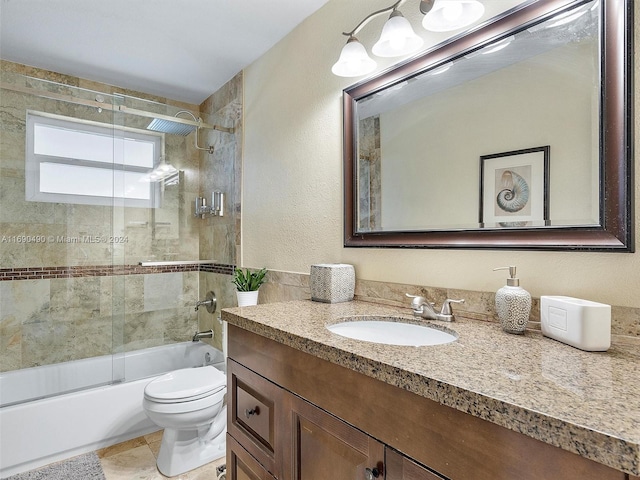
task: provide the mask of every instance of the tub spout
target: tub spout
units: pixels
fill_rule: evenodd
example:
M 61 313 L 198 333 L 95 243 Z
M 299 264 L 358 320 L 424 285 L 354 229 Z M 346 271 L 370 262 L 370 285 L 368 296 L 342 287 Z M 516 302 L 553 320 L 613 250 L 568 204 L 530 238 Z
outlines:
M 213 338 L 214 333 L 212 329 L 207 331 L 201 332 L 196 332 L 193 337 L 192 341 L 195 342 L 199 341 L 202 338 Z

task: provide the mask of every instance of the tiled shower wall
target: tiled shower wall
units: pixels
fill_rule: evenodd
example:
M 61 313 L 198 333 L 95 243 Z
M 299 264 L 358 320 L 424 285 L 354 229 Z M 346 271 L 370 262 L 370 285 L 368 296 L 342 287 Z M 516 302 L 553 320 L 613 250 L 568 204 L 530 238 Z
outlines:
M 214 154 L 203 153 L 200 158 L 200 171 L 199 186 L 201 194 L 210 197 L 212 191 L 222 191 L 225 195 L 225 213 L 223 217 L 213 216 L 197 220 L 199 224 L 199 255 L 201 259 L 212 259 L 216 264 L 231 266 L 236 264 L 240 253 L 241 175 L 242 157 L 243 105 L 243 77 L 241 72 L 200 105 L 200 111 L 208 117 L 211 122 L 234 130 L 234 135 L 214 132 L 209 133 L 208 142 L 214 145 Z M 233 270 L 201 269 L 199 276 L 199 298 L 204 299 L 208 291 L 214 291 L 219 306 L 213 314 L 208 313 L 206 309 L 199 309 L 198 322 L 200 331 L 214 329 L 213 345 L 222 349 L 222 324 L 218 319 L 221 309 L 236 306 L 235 288 L 231 282 Z
M 162 208 L 153 209 L 25 202 L 25 110 L 29 109 L 144 129 L 150 119 L 120 114 L 121 118 L 108 117 L 109 112 L 54 99 L 56 95 L 73 96 L 94 100 L 97 92 L 126 94 L 126 106 L 171 115 L 182 108 L 198 113 L 199 107 L 3 61 L 0 66 L 3 88 L 0 98 L 0 223 L 0 358 L 0 371 L 4 371 L 189 340 L 200 323 L 211 323 L 211 319 L 195 312 L 194 303 L 204 296 L 202 285 L 208 277 L 217 278 L 220 285 L 229 285 L 236 252 L 235 211 L 240 209 L 235 186 L 237 157 L 236 136 L 212 131 L 202 132 L 200 141 L 214 144 L 217 152 L 213 155 L 195 149 L 193 135 L 186 137 L 166 135 L 165 153 L 169 162 L 182 171 L 179 184 L 165 187 Z M 202 105 L 208 109 L 200 114 L 206 122 L 229 126 L 240 123 L 242 77 L 235 79 L 234 97 L 219 108 L 209 99 Z M 227 193 L 225 218 L 193 218 L 193 202 L 196 196 L 210 196 L 212 188 Z M 190 264 L 180 268 L 138 266 L 139 261 L 190 260 L 215 260 L 207 265 Z M 104 235 L 126 238 L 121 244 L 76 242 L 79 237 Z M 45 91 L 43 96 L 17 92 L 15 87 Z M 45 241 L 29 242 L 15 240 L 36 237 Z M 222 345 L 219 334 L 213 344 Z M 223 300 L 220 307 L 234 305 Z M 216 115 L 215 120 L 208 117 L 208 112 Z M 231 178 L 222 179 L 230 170 Z

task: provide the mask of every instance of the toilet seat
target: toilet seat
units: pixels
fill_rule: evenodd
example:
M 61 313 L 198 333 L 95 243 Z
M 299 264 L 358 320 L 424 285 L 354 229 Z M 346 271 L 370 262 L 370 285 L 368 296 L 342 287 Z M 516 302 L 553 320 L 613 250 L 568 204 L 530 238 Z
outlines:
M 152 402 L 169 404 L 196 401 L 219 393 L 226 388 L 226 377 L 224 373 L 212 366 L 203 366 L 205 367 L 187 368 L 178 370 L 165 374 L 150 382 L 144 389 L 144 398 Z

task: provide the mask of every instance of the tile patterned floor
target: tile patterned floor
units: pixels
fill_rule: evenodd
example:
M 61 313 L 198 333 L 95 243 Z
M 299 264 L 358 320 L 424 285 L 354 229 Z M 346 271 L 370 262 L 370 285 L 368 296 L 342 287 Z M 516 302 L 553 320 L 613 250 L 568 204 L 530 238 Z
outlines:
M 166 477 L 157 470 L 156 459 L 160 446 L 162 435 L 161 431 L 98 450 L 97 453 L 100 459 L 106 480 L 161 480 L 169 478 L 180 480 L 213 480 L 217 478 L 216 468 L 225 463 L 225 457 L 176 477 Z

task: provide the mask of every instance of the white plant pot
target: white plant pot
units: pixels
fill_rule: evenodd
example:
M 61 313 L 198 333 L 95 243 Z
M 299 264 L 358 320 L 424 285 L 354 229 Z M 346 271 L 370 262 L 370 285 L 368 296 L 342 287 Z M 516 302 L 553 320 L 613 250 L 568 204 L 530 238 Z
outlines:
M 238 291 L 236 292 L 238 305 L 240 307 L 246 306 L 257 305 L 258 301 L 258 297 L 259 291 L 257 290 L 255 291 L 242 292 Z

